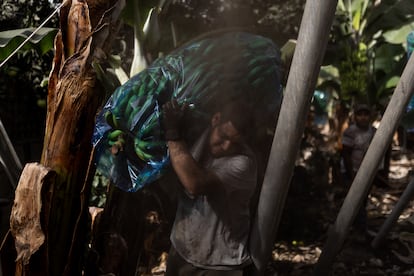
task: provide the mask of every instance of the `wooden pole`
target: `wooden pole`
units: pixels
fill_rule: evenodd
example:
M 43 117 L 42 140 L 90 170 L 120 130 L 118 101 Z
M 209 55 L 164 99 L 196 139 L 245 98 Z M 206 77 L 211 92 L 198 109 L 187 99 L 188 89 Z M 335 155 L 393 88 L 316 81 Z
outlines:
M 292 62 L 291 68 L 274 138 L 261 192 L 258 204 L 257 212 L 252 229 L 250 241 L 250 249 L 253 261 L 257 269 L 256 274 L 262 275 L 270 257 L 277 229 L 282 213 L 302 135 L 315 85 L 328 40 L 329 31 L 334 17 L 337 1 L 325 0 L 307 0 L 300 28 L 297 45 Z
M 407 186 L 396 205 L 393 209 L 391 214 L 390 215 L 386 220 L 380 229 L 380 230 L 373 241 L 372 240 L 371 246 L 375 249 L 379 247 L 390 230 L 395 223 L 398 219 L 400 215 L 407 205 L 414 197 L 414 179 L 412 179 Z
M 412 76 L 414 72 L 414 59 L 411 57 L 406 66 L 396 89 L 389 103 L 382 119 L 379 127 L 371 143 L 346 197 L 337 217 L 335 224 L 330 228 L 327 240 L 317 264 L 315 268 L 315 275 L 327 275 L 331 265 L 344 242 L 347 232 L 363 202 L 367 195 L 376 172 L 379 165 L 391 140 L 395 130 L 414 89 L 414 79 Z

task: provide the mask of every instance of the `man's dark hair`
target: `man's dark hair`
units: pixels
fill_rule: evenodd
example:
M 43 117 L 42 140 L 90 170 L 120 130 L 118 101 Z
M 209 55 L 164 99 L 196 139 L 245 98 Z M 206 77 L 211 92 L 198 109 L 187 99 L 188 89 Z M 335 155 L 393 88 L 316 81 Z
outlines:
M 224 108 L 220 108 L 221 118 L 221 122 L 224 123 L 230 120 L 234 126 L 241 135 L 247 137 L 249 136 L 249 132 L 254 129 L 255 124 L 253 119 L 254 117 L 254 111 L 250 104 L 243 100 L 235 100 L 229 102 L 222 107 Z
M 366 112 L 371 113 L 371 109 L 369 105 L 368 104 L 360 103 L 358 104 L 356 104 L 354 108 L 354 112 L 357 113 L 362 111 Z

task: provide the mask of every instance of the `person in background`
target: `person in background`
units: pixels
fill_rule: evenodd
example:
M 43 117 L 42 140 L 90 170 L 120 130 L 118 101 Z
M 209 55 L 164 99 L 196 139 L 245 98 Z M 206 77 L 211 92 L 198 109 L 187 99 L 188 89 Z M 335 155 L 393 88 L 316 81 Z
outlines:
M 253 131 L 251 114 L 251 110 L 248 104 L 242 101 L 231 102 L 225 105 L 211 117 L 210 125 L 191 148 L 184 139 L 181 129 L 186 107 L 173 100 L 163 105 L 163 113 L 162 122 L 172 166 L 180 182 L 178 204 L 175 218 L 170 237 L 172 244 L 167 262 L 166 276 L 183 275 L 193 276 L 202 275 L 246 275 L 247 269 L 251 269 L 251 261 L 248 250 L 248 242 L 251 220 L 251 200 L 257 186 L 257 168 L 255 156 L 247 143 L 249 132 Z
M 342 154 L 346 176 L 348 182 L 353 180 L 361 164 L 367 150 L 374 135 L 376 131 L 376 128 L 372 126 L 371 110 L 368 105 L 364 104 L 357 104 L 354 110 L 354 123 L 347 128 L 345 130 L 342 136 Z
M 349 188 L 361 164 L 371 142 L 377 129 L 372 124 L 372 112 L 370 108 L 367 104 L 357 104 L 354 109 L 354 123 L 344 130 L 342 137 L 342 154 L 344 169 L 344 182 L 348 189 Z M 359 231 L 366 232 L 366 223 L 367 217 L 366 210 L 367 198 L 357 215 L 354 226 Z M 384 169 L 384 158 L 380 164 L 375 179 L 374 183 L 379 186 L 385 186 L 384 179 L 378 172 Z

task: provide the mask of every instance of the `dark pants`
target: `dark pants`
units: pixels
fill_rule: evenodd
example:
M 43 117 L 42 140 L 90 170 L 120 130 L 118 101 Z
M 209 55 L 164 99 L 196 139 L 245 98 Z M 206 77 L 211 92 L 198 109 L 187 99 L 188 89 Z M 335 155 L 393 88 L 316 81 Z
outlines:
M 165 276 L 248 276 L 249 274 L 245 272 L 247 270 L 242 268 L 234 270 L 212 270 L 204 269 L 196 267 L 189 263 L 184 260 L 176 251 L 173 247 L 171 247 L 168 258 L 167 263 L 167 268 Z
M 358 211 L 353 223 L 353 226 L 356 230 L 362 232 L 360 233 L 364 233 L 366 232 L 367 222 L 367 214 L 366 207 L 368 203 L 368 196 L 366 196 L 364 200 L 362 205 Z M 345 174 L 344 173 L 343 179 L 348 191 L 352 185 L 353 179 L 351 179 Z

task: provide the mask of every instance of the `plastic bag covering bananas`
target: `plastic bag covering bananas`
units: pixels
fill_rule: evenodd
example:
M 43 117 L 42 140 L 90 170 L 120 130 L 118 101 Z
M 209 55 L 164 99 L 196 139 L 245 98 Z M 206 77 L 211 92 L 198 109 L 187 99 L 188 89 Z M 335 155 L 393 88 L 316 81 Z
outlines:
M 168 152 L 160 124 L 160 109 L 165 102 L 175 97 L 179 103 L 186 101 L 192 107 L 186 127 L 185 134 L 189 139 L 194 138 L 207 126 L 207 120 L 216 107 L 239 97 L 245 97 L 250 102 L 257 106 L 256 122 L 262 122 L 266 116 L 278 112 L 282 96 L 280 85 L 280 57 L 278 48 L 270 39 L 243 32 L 227 32 L 193 41 L 165 56 L 156 60 L 150 67 L 136 75 L 123 85 L 117 88 L 98 116 L 93 139 L 97 154 L 97 170 L 110 178 L 115 185 L 124 190 L 132 192 L 156 180 L 163 175 L 169 164 Z

